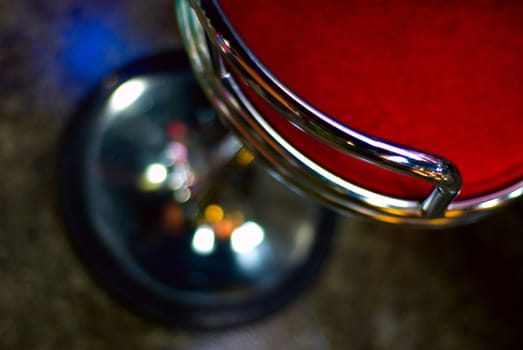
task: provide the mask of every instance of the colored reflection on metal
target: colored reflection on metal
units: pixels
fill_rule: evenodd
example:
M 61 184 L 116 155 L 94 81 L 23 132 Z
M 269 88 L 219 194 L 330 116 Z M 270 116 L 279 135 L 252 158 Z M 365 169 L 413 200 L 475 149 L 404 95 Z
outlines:
M 238 153 L 236 157 L 236 160 L 239 165 L 245 166 L 249 164 L 253 161 L 255 157 L 253 153 L 250 151 L 244 148 L 242 148 Z
M 205 220 L 212 223 L 218 222 L 222 220 L 224 216 L 224 212 L 222 207 L 216 204 L 211 204 L 206 207 L 204 212 Z

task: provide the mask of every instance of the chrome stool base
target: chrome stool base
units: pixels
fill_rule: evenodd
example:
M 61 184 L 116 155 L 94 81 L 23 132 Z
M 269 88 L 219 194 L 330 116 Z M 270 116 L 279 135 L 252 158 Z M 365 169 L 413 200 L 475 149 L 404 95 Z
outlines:
M 65 135 L 61 182 L 63 209 L 73 244 L 82 259 L 106 289 L 131 309 L 149 318 L 166 323 L 202 328 L 226 327 L 250 321 L 273 312 L 292 300 L 314 280 L 328 252 L 335 227 L 336 215 L 291 191 L 254 162 L 254 156 L 222 128 L 194 79 L 184 53 L 174 52 L 152 57 L 131 65 L 109 78 L 83 102 Z

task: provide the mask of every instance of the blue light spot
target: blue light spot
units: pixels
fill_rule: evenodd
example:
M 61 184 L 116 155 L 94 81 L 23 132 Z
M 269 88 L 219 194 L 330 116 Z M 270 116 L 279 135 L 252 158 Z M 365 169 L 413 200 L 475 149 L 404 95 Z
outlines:
M 120 64 L 124 56 L 124 44 L 122 40 L 116 33 L 99 21 L 89 20 L 74 23 L 71 27 L 67 28 L 63 34 L 64 38 L 64 45 L 62 63 L 68 71 L 72 78 L 85 82 L 94 82 L 99 80 L 104 76 L 110 73 L 116 66 Z

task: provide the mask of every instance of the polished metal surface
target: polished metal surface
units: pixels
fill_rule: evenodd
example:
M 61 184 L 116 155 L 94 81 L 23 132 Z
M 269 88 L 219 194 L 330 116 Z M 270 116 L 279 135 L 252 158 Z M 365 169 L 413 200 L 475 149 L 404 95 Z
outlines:
M 523 181 L 493 194 L 466 200 L 454 200 L 461 187 L 461 179 L 457 168 L 450 162 L 438 156 L 407 148 L 363 135 L 336 121 L 298 98 L 269 72 L 256 58 L 238 36 L 215 0 L 204 1 L 178 0 L 177 5 L 178 19 L 193 68 L 210 100 L 226 121 L 239 135 L 251 147 L 287 181 L 318 199 L 342 211 L 353 212 L 385 222 L 427 225 L 444 225 L 468 222 L 519 198 L 523 193 Z M 275 108 L 291 121 L 322 141 L 350 155 L 383 167 L 430 182 L 436 187 L 424 202 L 395 198 L 369 191 L 340 178 L 321 167 L 287 142 L 272 128 L 250 103 L 223 64 L 223 58 L 246 83 Z
M 327 252 L 335 222 L 334 214 L 291 191 L 257 165 L 253 155 L 224 130 L 193 77 L 184 52 L 175 52 L 156 56 L 133 65 L 107 79 L 96 92 L 81 105 L 66 139 L 62 178 L 65 215 L 75 246 L 89 267 L 117 298 L 146 316 L 163 321 L 198 327 L 224 327 L 246 322 L 271 313 L 290 301 L 312 281 Z

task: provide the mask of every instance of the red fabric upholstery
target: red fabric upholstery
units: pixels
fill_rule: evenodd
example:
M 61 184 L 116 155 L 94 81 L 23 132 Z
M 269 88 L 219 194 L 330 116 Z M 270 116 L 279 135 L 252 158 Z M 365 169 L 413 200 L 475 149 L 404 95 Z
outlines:
M 307 0 L 221 0 L 220 4 L 240 35 L 267 67 L 282 81 L 308 102 L 340 121 L 364 133 L 443 156 L 457 164 L 465 181 L 461 198 L 473 197 L 500 189 L 523 178 L 523 1 L 466 0 L 462 1 L 378 0 L 333 0 L 326 2 Z M 430 190 L 431 186 L 348 157 L 322 144 L 295 128 L 257 99 L 257 104 L 277 129 L 302 151 L 333 172 L 359 185 L 388 194 L 408 198 L 424 197 Z

